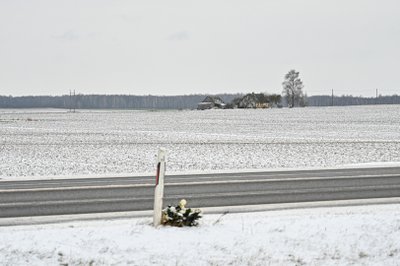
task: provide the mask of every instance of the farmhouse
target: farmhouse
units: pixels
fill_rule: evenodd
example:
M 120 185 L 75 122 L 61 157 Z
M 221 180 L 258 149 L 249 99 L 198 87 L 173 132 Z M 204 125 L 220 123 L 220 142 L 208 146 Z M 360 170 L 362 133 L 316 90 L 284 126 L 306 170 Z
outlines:
M 214 109 L 214 108 L 219 109 L 224 109 L 226 105 L 220 97 L 216 96 L 207 96 L 202 102 L 198 103 L 198 105 L 197 109 L 199 110 Z
M 240 108 L 270 108 L 270 102 L 267 96 L 262 93 L 257 94 L 253 93 L 245 95 L 237 104 L 237 107 Z

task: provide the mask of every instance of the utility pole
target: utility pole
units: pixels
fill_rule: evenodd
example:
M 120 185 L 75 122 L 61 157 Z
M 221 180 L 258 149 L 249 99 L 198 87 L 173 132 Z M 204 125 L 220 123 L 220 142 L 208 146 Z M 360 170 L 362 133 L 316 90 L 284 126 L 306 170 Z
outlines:
M 332 93 L 331 104 L 333 107 L 334 103 L 334 91 L 332 88 Z
M 376 104 L 379 104 L 378 97 L 378 89 L 376 89 Z
M 75 114 L 76 104 L 76 98 L 75 89 L 74 92 L 74 111 L 73 111 Z

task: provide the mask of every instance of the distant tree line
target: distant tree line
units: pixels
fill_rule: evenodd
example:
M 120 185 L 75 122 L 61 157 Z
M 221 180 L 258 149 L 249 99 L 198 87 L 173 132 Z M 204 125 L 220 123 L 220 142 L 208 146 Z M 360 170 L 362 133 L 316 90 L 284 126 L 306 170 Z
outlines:
M 88 95 L 78 94 L 74 96 L 67 95 L 59 96 L 22 96 L 18 97 L 6 96 L 0 96 L 0 108 L 39 108 L 90 109 L 192 109 L 197 108 L 197 104 L 203 100 L 207 95 L 198 94 L 196 95 L 169 96 L 154 96 L 150 95 L 146 96 L 122 95 Z M 229 102 L 236 98 L 241 96 L 241 94 L 219 94 L 215 96 L 221 97 L 225 102 Z
M 255 108 L 284 107 L 327 106 L 362 105 L 383 104 L 400 104 L 400 96 L 396 95 L 389 96 L 369 97 L 354 96 L 350 95 L 334 96 L 332 91 L 332 96 L 325 95 L 308 97 L 303 91 L 304 86 L 298 71 L 292 69 L 284 76 L 282 96 L 277 94 L 260 93 L 242 94 L 226 94 L 206 95 L 202 94 L 173 96 L 154 96 L 150 95 L 146 96 L 124 95 L 85 95 L 81 94 L 75 95 L 51 96 L 23 96 L 19 97 L 5 96 L 0 96 L 0 108 L 53 108 L 76 109 L 196 109 L 198 104 L 210 101 L 217 105 L 223 104 L 224 108 Z M 214 102 L 218 99 L 218 103 Z
M 200 94 L 194 95 L 172 96 L 156 96 L 110 95 L 89 95 L 77 94 L 74 98 L 69 95 L 57 96 L 22 96 L 18 97 L 6 96 L 0 96 L 0 108 L 62 108 L 67 109 L 71 108 L 82 109 L 196 109 L 199 102 L 203 101 L 207 95 Z M 304 102 L 306 106 L 331 106 L 333 102 L 333 106 L 356 105 L 387 104 L 400 104 L 400 96 L 396 95 L 390 96 L 366 97 L 346 95 L 333 97 L 328 95 L 316 96 L 308 96 L 304 95 Z M 213 96 L 218 96 L 226 103 L 234 103 L 245 96 L 244 94 L 219 94 Z M 268 95 L 268 101 L 277 105 L 281 102 L 281 106 L 288 106 L 286 98 L 279 95 Z M 262 94 L 254 94 L 258 96 Z
M 321 96 L 315 96 L 307 97 L 306 101 L 308 106 L 338 106 L 359 105 L 363 105 L 386 104 L 400 104 L 400 95 L 384 96 L 380 95 L 379 97 L 365 97 L 348 95 L 336 96 L 332 97 L 332 96 L 323 95 Z

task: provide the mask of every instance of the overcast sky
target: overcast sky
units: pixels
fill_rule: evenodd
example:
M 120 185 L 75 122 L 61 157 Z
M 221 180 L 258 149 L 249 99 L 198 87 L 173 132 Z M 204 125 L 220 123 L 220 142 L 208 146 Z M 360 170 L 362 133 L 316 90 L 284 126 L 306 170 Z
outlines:
M 400 66 L 400 1 L 396 0 L 250 0 L 246 1 L 224 0 L 141 1 L 125 0 L 65 0 L 0 0 L 0 95 L 55 95 L 68 94 L 71 88 L 80 93 L 108 94 L 163 95 L 210 93 L 262 92 L 281 93 L 284 74 L 293 69 L 299 71 L 308 95 L 330 94 L 332 89 L 338 94 L 373 96 L 377 88 L 381 94 L 400 94 L 399 72 Z

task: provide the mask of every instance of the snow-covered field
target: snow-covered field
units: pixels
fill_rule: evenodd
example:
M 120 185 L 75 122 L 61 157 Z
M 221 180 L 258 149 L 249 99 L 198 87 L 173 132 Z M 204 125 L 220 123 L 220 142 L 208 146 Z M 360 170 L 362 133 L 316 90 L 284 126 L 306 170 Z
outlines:
M 400 105 L 384 106 L 374 106 L 334 107 L 252 110 L 166 111 L 79 110 L 75 113 L 70 113 L 65 110 L 45 109 L 28 109 L 20 110 L 0 109 L 0 177 L 13 176 L 37 176 L 127 174 L 132 173 L 154 172 L 155 156 L 159 147 L 166 147 L 168 151 L 168 160 L 167 171 L 219 170 L 316 167 L 331 167 L 350 164 L 392 162 L 400 162 Z
M 276 211 L 255 213 L 219 215 L 206 215 L 200 226 L 196 228 L 181 228 L 163 227 L 156 229 L 149 225 L 152 220 L 147 218 L 106 221 L 75 222 L 47 225 L 0 227 L 0 265 L 175 265 L 331 265 L 400 265 L 400 205 L 394 205 L 384 205 Z
M 154 173 L 155 156 L 159 147 L 166 147 L 168 152 L 167 172 L 249 169 L 319 167 L 333 167 L 354 164 L 379 165 L 386 162 L 400 164 L 400 106 L 372 106 L 247 110 L 176 111 L 128 111 L 80 110 L 75 113 L 51 109 L 14 110 L 0 109 L 0 177 L 41 176 Z M 222 215 L 206 215 L 199 228 L 152 228 L 150 218 L 94 221 L 66 222 L 58 224 L 0 227 L 0 265 L 304 265 L 400 265 L 400 204 L 294 210 Z

